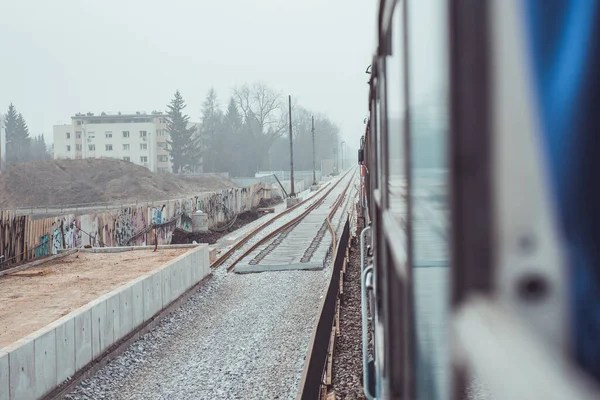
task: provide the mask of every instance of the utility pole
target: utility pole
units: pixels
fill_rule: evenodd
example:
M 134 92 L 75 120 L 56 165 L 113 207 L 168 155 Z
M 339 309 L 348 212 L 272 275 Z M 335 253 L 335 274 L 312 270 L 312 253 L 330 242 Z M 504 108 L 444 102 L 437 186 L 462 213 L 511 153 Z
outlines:
M 294 184 L 294 180 L 293 157 L 293 153 L 292 118 L 291 95 L 288 96 L 289 100 L 289 129 L 290 151 L 290 168 L 291 190 L 290 197 L 295 197 Z
M 316 179 L 315 160 L 315 135 L 314 120 L 314 116 L 312 116 L 312 145 L 313 165 L 313 185 L 317 185 Z
M 344 151 L 343 153 L 345 141 L 342 141 L 340 145 L 340 152 L 341 168 L 342 172 L 344 168 L 344 161 L 343 156 L 344 158 Z

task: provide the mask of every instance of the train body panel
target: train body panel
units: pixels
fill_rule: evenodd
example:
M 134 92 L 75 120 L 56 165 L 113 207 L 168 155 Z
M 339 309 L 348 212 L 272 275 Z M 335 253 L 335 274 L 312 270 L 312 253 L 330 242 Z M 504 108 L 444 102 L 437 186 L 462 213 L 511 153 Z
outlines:
M 370 299 L 373 341 L 364 377 L 373 377 L 366 397 L 384 399 L 530 398 L 532 392 L 539 398 L 597 398 L 600 379 L 600 295 L 600 260 L 596 256 L 596 206 L 600 191 L 590 184 L 594 176 L 599 121 L 600 88 L 598 70 L 600 55 L 600 3 L 584 0 L 555 2 L 507 0 L 472 2 L 441 0 L 381 0 L 378 18 L 378 46 L 370 68 L 369 115 L 361 142 L 361 204 L 370 235 L 365 280 L 373 283 L 362 288 Z M 514 327 L 503 336 L 484 330 L 485 326 Z M 548 388 L 540 388 L 539 375 L 554 378 Z M 511 379 L 522 380 L 523 386 L 505 384 Z

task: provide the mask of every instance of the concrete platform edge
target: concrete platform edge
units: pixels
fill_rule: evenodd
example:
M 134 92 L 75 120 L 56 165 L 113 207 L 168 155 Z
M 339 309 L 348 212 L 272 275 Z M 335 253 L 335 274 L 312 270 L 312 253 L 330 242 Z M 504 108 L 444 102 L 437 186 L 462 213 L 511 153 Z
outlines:
M 135 340 L 156 326 L 161 315 L 166 315 L 191 296 L 192 289 L 211 273 L 208 261 L 208 244 L 186 246 L 195 248 L 179 256 L 153 271 L 123 285 L 85 305 L 35 332 L 0 350 L 0 400 L 53 398 L 87 374 L 99 365 L 111 354 L 119 355 Z M 172 280 L 172 271 L 176 271 L 180 279 Z

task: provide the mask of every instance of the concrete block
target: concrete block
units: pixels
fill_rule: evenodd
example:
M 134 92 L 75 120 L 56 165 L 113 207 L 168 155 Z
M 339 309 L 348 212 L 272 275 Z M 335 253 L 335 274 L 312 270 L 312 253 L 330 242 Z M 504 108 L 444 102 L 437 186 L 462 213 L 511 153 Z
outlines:
M 102 301 L 98 304 L 94 305 L 91 309 L 92 316 L 91 320 L 92 328 L 92 357 L 95 358 L 101 354 L 101 344 L 102 340 L 101 335 L 102 328 L 106 321 L 106 302 Z
M 34 389 L 36 384 L 35 379 L 35 356 L 34 341 L 29 339 L 22 339 L 7 348 L 9 353 L 9 368 L 10 372 L 9 381 L 10 400 L 27 399 L 35 398 Z
M 70 377 L 74 375 L 76 371 L 75 354 L 75 321 L 73 317 L 61 323 L 56 325 L 55 332 L 56 346 L 57 362 L 56 364 L 57 376 L 56 385 L 60 384 Z
M 212 248 L 209 253 L 209 259 L 210 263 L 212 263 L 216 261 L 217 257 L 217 248 Z
M 310 186 L 310 190 L 311 192 L 318 191 L 320 189 L 320 185 L 316 184 L 318 185 L 312 185 Z
M 190 282 L 190 286 L 193 286 L 197 281 L 200 274 L 198 271 L 198 265 L 199 267 L 198 258 L 198 252 L 196 251 L 191 251 L 188 256 L 189 262 L 189 266 L 191 274 Z
M 133 329 L 133 287 L 129 286 L 119 292 L 119 302 L 118 329 L 115 323 L 114 338 L 114 343 L 115 343 L 130 333 Z
M 162 290 L 163 308 L 170 304 L 174 300 L 173 295 L 171 289 L 171 263 L 161 270 Z
M 75 368 L 77 372 L 92 360 L 92 316 L 90 308 L 81 311 L 74 317 L 75 323 Z
M 289 197 L 291 198 L 286 198 L 286 208 L 290 208 L 296 205 L 301 202 L 301 199 L 297 197 Z
M 99 301 L 99 303 L 93 306 L 91 310 L 92 314 L 92 354 L 94 359 L 103 353 L 114 341 L 113 330 L 114 325 L 112 313 L 108 312 L 107 307 L 108 299 Z
M 9 400 L 10 396 L 9 381 L 9 357 L 8 352 L 0 351 L 0 400 Z
M 55 388 L 57 377 L 57 373 L 56 366 L 57 362 L 56 343 L 56 338 L 55 329 L 52 329 L 47 332 L 34 339 L 35 369 L 35 397 L 40 398 Z
M 143 280 L 140 280 L 131 286 L 132 292 L 132 328 L 134 329 L 141 325 L 144 321 L 144 303 Z
M 105 334 L 106 339 L 110 339 L 111 342 L 107 341 L 107 345 L 105 349 L 109 348 L 115 341 L 114 336 L 115 336 L 114 332 L 121 333 L 120 320 L 120 297 L 118 293 L 114 293 L 114 295 L 110 296 L 107 300 L 107 318 L 108 323 L 105 329 Z M 111 332 L 109 335 L 109 331 Z
M 155 314 L 162 310 L 163 306 L 162 289 L 162 277 L 160 272 L 156 271 L 152 276 L 153 284 L 154 307 L 153 310 L 154 314 Z
M 182 287 L 181 282 L 181 275 L 182 277 L 181 269 L 181 265 L 179 260 L 174 260 L 170 268 L 171 270 L 171 292 L 174 300 L 182 294 L 181 287 Z
M 184 268 L 184 275 L 185 279 L 184 292 L 186 291 L 192 286 L 193 282 L 193 277 L 194 275 L 192 270 L 193 268 L 192 258 L 191 255 L 188 255 L 183 259 L 180 261 L 183 262 Z
M 144 311 L 144 321 L 151 319 L 156 313 L 162 309 L 162 294 L 161 273 L 155 273 L 148 276 L 143 280 L 144 300 L 143 313 Z

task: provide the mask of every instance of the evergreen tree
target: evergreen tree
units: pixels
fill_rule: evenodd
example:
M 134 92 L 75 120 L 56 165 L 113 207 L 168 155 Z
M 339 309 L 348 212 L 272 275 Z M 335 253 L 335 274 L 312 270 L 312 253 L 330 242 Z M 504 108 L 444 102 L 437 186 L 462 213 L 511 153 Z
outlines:
M 17 143 L 17 162 L 23 162 L 30 161 L 32 157 L 31 151 L 32 149 L 31 139 L 29 135 L 29 130 L 23 115 L 19 112 L 17 119 L 17 124 L 16 135 L 15 139 Z
M 37 161 L 46 160 L 50 158 L 50 154 L 48 153 L 48 149 L 43 134 L 39 134 L 41 135 L 36 136 L 33 140 L 31 151 L 31 159 Z
M 166 140 L 169 148 L 174 173 L 195 170 L 200 164 L 202 155 L 201 138 L 197 133 L 195 127 L 188 127 L 189 123 L 189 116 L 183 113 L 186 105 L 179 91 L 177 90 L 172 101 L 168 106 L 167 117 L 167 131 L 171 140 Z
M 16 162 L 18 158 L 18 154 L 17 127 L 18 114 L 14 105 L 11 103 L 9 107 L 4 121 L 6 145 L 6 153 L 7 163 L 12 163 Z
M 204 172 L 216 172 L 220 169 L 218 163 L 224 157 L 223 149 L 227 144 L 223 141 L 222 132 L 223 127 L 222 124 L 223 116 L 221 110 L 219 110 L 217 95 L 215 90 L 211 88 L 208 93 L 203 105 L 202 114 L 202 123 L 201 134 L 204 145 L 203 158 L 203 164 Z
M 233 176 L 241 176 L 245 168 L 244 163 L 244 146 L 242 138 L 243 119 L 237 107 L 235 100 L 231 97 L 227 110 L 223 119 L 223 131 L 221 136 L 224 143 L 223 150 L 223 157 L 220 158 L 219 168 L 223 171 L 227 171 Z

